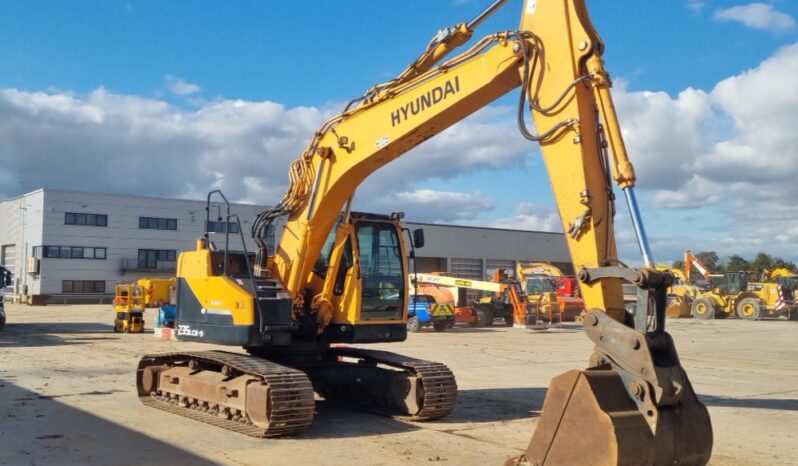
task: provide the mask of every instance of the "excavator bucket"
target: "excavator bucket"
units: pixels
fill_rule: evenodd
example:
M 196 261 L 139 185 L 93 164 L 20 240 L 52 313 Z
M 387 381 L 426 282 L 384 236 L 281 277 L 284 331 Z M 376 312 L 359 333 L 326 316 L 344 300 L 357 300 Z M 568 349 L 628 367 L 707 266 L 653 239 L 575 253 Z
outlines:
M 653 432 L 646 420 L 646 413 L 641 413 L 632 399 L 627 394 L 620 374 L 615 370 L 598 370 L 570 371 L 555 378 L 549 388 L 535 433 L 523 457 L 519 460 L 510 460 L 505 465 L 620 465 L 663 464 L 705 465 L 710 459 L 712 435 L 708 413 L 692 392 L 682 394 L 683 400 L 679 407 L 659 411 L 659 418 Z
M 676 358 L 671 365 L 646 364 L 644 356 L 635 361 L 634 353 L 643 353 L 650 348 L 642 334 L 620 324 L 613 326 L 609 317 L 600 318 L 592 310 L 585 321 L 590 325 L 598 321 L 613 328 L 599 336 L 604 339 L 597 347 L 590 369 L 569 371 L 555 378 L 550 385 L 538 424 L 527 450 L 521 457 L 508 460 L 506 466 L 519 465 L 704 465 L 709 461 L 712 447 L 712 431 L 708 410 L 698 400 Z M 616 360 L 609 360 L 601 347 L 605 344 L 609 346 L 624 344 L 627 353 Z M 677 381 L 674 385 L 650 383 L 659 376 L 666 375 Z M 639 339 L 627 339 L 636 332 Z M 630 369 L 636 365 L 635 374 Z

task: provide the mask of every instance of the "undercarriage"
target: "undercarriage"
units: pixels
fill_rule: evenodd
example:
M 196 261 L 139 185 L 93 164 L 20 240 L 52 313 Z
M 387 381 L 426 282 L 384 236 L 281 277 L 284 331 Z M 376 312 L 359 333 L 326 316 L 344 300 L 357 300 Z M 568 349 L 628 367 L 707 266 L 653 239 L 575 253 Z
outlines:
M 313 417 L 316 393 L 328 402 L 357 408 L 402 420 L 423 421 L 444 417 L 454 409 L 457 397 L 457 386 L 452 372 L 443 364 L 411 358 L 383 351 L 338 347 L 323 352 L 273 355 L 268 358 L 220 351 L 186 352 L 144 356 L 140 361 L 137 373 L 137 388 L 140 400 L 146 405 L 255 437 L 278 437 L 299 433 L 309 427 Z

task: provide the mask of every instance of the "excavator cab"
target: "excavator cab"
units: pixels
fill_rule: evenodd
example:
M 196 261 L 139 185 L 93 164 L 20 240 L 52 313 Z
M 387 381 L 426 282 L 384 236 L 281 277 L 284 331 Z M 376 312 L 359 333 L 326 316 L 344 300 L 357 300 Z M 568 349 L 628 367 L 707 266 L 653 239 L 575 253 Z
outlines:
M 551 292 L 556 292 L 558 289 L 558 283 L 555 277 L 540 275 L 542 276 L 530 276 L 526 277 L 526 293 L 531 296 L 536 296 Z
M 390 341 L 400 341 L 406 339 L 408 258 L 399 214 L 385 215 L 351 212 L 330 233 L 315 264 L 307 289 L 312 290 L 315 295 L 326 294 L 326 302 L 318 306 L 318 318 L 325 326 L 332 323 L 327 330 L 328 342 L 355 342 L 384 341 L 384 335 L 390 335 Z

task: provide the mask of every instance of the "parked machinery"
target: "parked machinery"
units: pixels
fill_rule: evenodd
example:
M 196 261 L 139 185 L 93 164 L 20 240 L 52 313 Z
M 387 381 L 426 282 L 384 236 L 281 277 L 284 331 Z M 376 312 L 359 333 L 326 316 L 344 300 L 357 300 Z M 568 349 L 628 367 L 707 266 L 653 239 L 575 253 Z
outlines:
M 786 268 L 777 268 L 770 271 L 764 270 L 762 276 L 762 282 L 775 283 L 780 285 L 779 291 L 778 306 L 782 309 L 786 307 L 789 311 L 789 319 L 798 319 L 798 273 Z
M 698 319 L 705 319 L 722 318 L 735 315 L 741 319 L 754 320 L 784 316 L 789 316 L 791 304 L 789 299 L 785 299 L 784 287 L 780 283 L 757 282 L 752 280 L 752 273 L 744 271 L 734 271 L 721 274 L 712 274 L 688 249 L 685 253 L 685 275 L 689 279 L 692 267 L 696 268 L 710 285 L 708 289 L 692 290 L 688 286 L 686 295 L 682 299 L 687 300 L 692 298 L 690 305 L 692 315 Z
M 789 307 L 782 297 L 781 285 L 773 283 L 752 282 L 751 272 L 727 272 L 721 275 L 710 275 L 712 289 L 700 293 L 692 302 L 691 309 L 694 317 L 700 319 L 710 319 L 735 315 L 741 319 L 756 320 L 789 315 Z
M 415 286 L 411 290 L 409 299 L 407 329 L 411 332 L 417 332 L 423 327 L 431 325 L 436 332 L 441 332 L 453 327 L 455 323 L 454 298 L 450 291 L 436 286 L 425 286 Z
M 550 315 L 549 320 L 558 322 L 579 320 L 578 318 L 585 313 L 584 301 L 581 296 L 577 279 L 573 276 L 565 276 L 559 268 L 550 263 L 537 262 L 524 264 L 519 262 L 517 266 L 517 276 L 523 287 L 528 299 L 532 312 L 537 312 L 537 309 L 541 309 L 544 315 Z
M 171 295 L 174 289 L 176 281 L 175 278 L 151 278 L 146 278 L 137 279 L 136 284 L 141 287 L 143 294 L 145 308 L 157 308 L 163 305 L 171 303 Z
M 421 287 L 432 287 L 440 289 L 447 289 L 453 295 L 455 322 L 466 323 L 472 326 L 492 326 L 494 317 L 500 317 L 508 325 L 512 325 L 513 319 L 512 310 L 506 315 L 501 314 L 497 316 L 491 312 L 489 317 L 485 311 L 486 307 L 481 308 L 477 306 L 479 299 L 469 299 L 469 294 L 474 291 L 481 295 L 485 293 L 495 294 L 503 291 L 506 286 L 494 281 L 486 281 L 447 276 L 442 272 L 434 272 L 430 273 L 417 273 L 410 276 L 411 283 L 416 284 Z
M 114 322 L 114 332 L 121 333 L 139 333 L 143 332 L 145 323 L 143 316 L 145 308 L 145 295 L 141 286 L 131 283 L 118 284 L 115 286 L 114 309 L 116 316 Z
M 739 318 L 751 320 L 781 318 L 788 319 L 793 311 L 794 305 L 793 294 L 790 290 L 790 279 L 782 276 L 782 280 L 774 280 L 773 282 L 761 281 L 753 281 L 753 274 L 749 272 L 741 272 L 745 274 L 748 280 L 746 284 L 746 292 L 754 294 L 757 298 L 756 302 L 753 301 L 739 305 L 736 310 Z
M 668 289 L 668 302 L 666 310 L 666 316 L 674 318 L 684 318 L 691 317 L 691 305 L 693 300 L 703 289 L 691 282 L 685 272 L 678 268 L 670 267 L 663 264 L 657 264 L 657 270 L 670 272 L 675 278 L 674 282 Z M 691 253 L 686 250 L 686 254 Z
M 498 269 L 494 271 L 493 282 L 499 284 L 499 291 L 483 296 L 473 306 L 476 318 L 475 326 L 492 326 L 495 319 L 501 319 L 504 324 L 518 328 L 539 328 L 542 322 L 539 315 L 542 309 L 530 314 L 528 299 L 519 281 L 511 277 L 509 271 Z
M 589 369 L 566 372 L 552 380 L 534 435 L 521 458 L 510 459 L 507 464 L 706 464 L 709 460 L 713 437 L 708 412 L 696 396 L 665 327 L 665 291 L 673 277 L 656 271 L 636 200 L 634 170 L 625 150 L 602 59 L 603 43 L 593 27 L 583 0 L 525 0 L 519 30 L 489 35 L 458 56 L 443 60 L 450 52 L 470 40 L 474 29 L 507 0 L 498 0 L 473 21 L 442 30 L 415 61 L 396 78 L 372 88 L 316 130 L 306 151 L 290 165 L 289 189 L 282 200 L 252 223 L 260 251 L 253 267 L 246 252 L 212 252 L 204 238 L 194 251 L 181 253 L 178 261 L 177 332 L 180 339 L 244 347 L 251 355 L 218 351 L 186 352 L 142 356 L 137 374 L 137 392 L 145 404 L 255 436 L 289 435 L 306 429 L 314 416 L 314 389 L 328 400 L 380 406 L 408 419 L 426 420 L 448 415 L 456 403 L 456 383 L 445 365 L 385 352 L 336 345 L 399 341 L 406 339 L 408 257 L 399 217 L 351 212 L 355 189 L 376 170 L 512 90 L 519 88 L 519 127 L 526 138 L 539 142 L 586 305 L 585 331 L 595 346 Z M 646 268 L 634 269 L 619 264 L 613 224 L 614 206 L 613 177 L 627 203 Z M 622 279 L 637 284 L 641 303 L 632 319 L 626 318 L 621 288 Z M 279 217 L 287 219 L 277 250 L 268 250 L 266 240 Z M 531 109 L 536 129 L 532 130 L 523 119 Z M 228 258 L 238 263 L 228 268 Z
M 115 286 L 114 307 L 116 314 L 114 325 L 115 332 L 128 333 L 141 333 L 144 328 L 144 313 L 147 308 L 159 308 L 164 305 L 170 305 L 173 299 L 172 295 L 175 290 L 175 278 L 142 278 L 132 283 L 120 283 Z M 161 318 L 157 317 L 156 325 L 160 326 Z

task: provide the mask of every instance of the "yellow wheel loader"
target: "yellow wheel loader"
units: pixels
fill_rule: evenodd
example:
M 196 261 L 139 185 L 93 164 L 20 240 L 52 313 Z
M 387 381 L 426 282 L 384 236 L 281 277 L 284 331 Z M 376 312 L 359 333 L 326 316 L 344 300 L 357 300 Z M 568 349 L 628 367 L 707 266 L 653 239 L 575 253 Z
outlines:
M 776 283 L 752 282 L 750 272 L 728 272 L 722 275 L 710 276 L 714 286 L 711 290 L 700 293 L 692 302 L 691 309 L 695 318 L 702 319 L 722 318 L 732 316 L 747 320 L 756 320 L 789 316 L 789 304 L 784 298 L 784 294 L 782 286 Z

